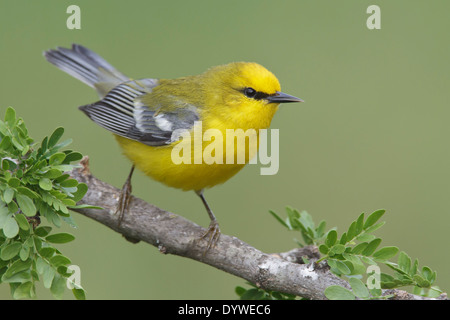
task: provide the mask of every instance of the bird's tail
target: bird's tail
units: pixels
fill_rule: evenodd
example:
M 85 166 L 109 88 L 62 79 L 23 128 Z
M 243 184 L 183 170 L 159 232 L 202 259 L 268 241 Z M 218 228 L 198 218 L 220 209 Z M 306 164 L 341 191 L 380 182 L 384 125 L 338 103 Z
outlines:
M 63 48 L 59 47 L 55 50 L 49 50 L 44 52 L 45 58 L 60 69 L 72 76 L 78 79 L 97 90 L 100 96 L 104 96 L 113 88 L 123 82 L 129 80 L 129 78 L 121 73 L 96 53 L 78 44 L 73 44 L 71 49 Z

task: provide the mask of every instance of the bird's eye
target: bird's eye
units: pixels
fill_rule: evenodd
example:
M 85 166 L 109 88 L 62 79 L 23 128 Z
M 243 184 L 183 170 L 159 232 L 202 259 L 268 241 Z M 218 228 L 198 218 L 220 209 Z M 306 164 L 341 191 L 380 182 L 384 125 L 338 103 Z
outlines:
M 250 98 L 254 98 L 256 96 L 257 92 L 256 90 L 250 87 L 246 87 L 248 88 L 245 88 L 243 92 L 245 96 L 249 97 Z

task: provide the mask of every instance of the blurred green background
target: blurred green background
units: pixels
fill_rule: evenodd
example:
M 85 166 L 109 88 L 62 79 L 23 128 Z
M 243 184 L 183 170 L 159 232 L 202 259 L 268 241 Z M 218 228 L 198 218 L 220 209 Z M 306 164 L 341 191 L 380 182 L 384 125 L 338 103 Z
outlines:
M 11 105 L 25 120 L 33 137 L 39 141 L 59 126 L 66 127 L 65 137 L 74 139 L 72 148 L 90 156 L 92 172 L 98 177 L 118 187 L 122 186 L 130 167 L 110 133 L 91 122 L 77 107 L 97 100 L 93 90 L 46 62 L 41 53 L 46 49 L 80 43 L 97 52 L 124 73 L 134 78 L 171 78 L 201 73 L 210 66 L 236 61 L 255 61 L 265 66 L 277 75 L 285 92 L 303 98 L 307 103 L 281 106 L 270 127 L 280 129 L 280 170 L 275 176 L 261 176 L 257 165 L 248 166 L 229 182 L 206 192 L 224 233 L 233 235 L 266 252 L 282 252 L 296 246 L 292 239 L 299 236 L 285 231 L 268 213 L 269 208 L 283 215 L 285 205 L 308 211 L 317 222 L 324 219 L 341 232 L 361 213 L 385 207 L 387 224 L 379 232 L 384 245 L 394 245 L 438 272 L 438 285 L 445 290 L 450 289 L 448 237 L 450 199 L 449 94 L 450 55 L 448 1 L 255 1 L 60 1 L 0 1 L 0 115 Z M 235 299 L 234 286 L 245 284 L 243 280 L 197 262 L 159 253 L 157 249 L 143 243 L 131 244 L 118 234 L 87 218 L 74 214 L 79 229 L 70 230 L 78 239 L 60 248 L 81 269 L 82 283 L 89 299 Z M 196 194 L 168 188 L 137 173 L 133 180 L 134 194 L 160 207 L 207 226 L 210 220 Z M 66 29 L 67 7 L 75 3 L 81 7 L 81 30 Z M 370 30 L 366 27 L 367 7 L 372 4 L 381 6 L 381 30 Z M 10 299 L 8 285 L 0 285 L 0 299 Z M 39 299 L 52 297 L 41 285 L 37 291 Z

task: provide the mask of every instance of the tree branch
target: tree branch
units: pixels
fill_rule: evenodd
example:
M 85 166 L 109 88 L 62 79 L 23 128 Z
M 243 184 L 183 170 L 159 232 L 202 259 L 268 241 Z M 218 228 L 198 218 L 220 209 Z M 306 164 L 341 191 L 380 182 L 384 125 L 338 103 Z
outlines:
M 76 209 L 75 211 L 93 219 L 121 234 L 128 240 L 134 242 L 144 241 L 158 248 L 161 253 L 177 255 L 199 261 L 244 279 L 264 289 L 292 294 L 311 299 L 325 299 L 324 290 L 331 285 L 338 285 L 351 289 L 348 283 L 330 272 L 326 262 L 315 263 L 319 255 L 316 247 L 308 247 L 295 249 L 285 253 L 271 254 L 264 253 L 251 246 L 235 237 L 222 234 L 215 247 L 206 252 L 207 240 L 199 238 L 206 229 L 180 216 L 163 210 L 136 197 L 131 198 L 128 210 L 119 226 L 118 217 L 115 213 L 120 194 L 120 190 L 96 178 L 90 174 L 88 166 L 88 158 L 86 157 L 81 161 L 82 167 L 73 171 L 72 176 L 80 182 L 86 183 L 90 189 L 79 204 L 87 204 L 104 207 L 104 210 L 92 209 Z M 393 295 L 393 299 L 423 300 L 428 298 L 416 296 L 400 290 L 385 290 L 385 294 Z M 303 264 L 303 255 L 313 262 Z M 441 295 L 440 299 L 446 299 L 446 295 Z

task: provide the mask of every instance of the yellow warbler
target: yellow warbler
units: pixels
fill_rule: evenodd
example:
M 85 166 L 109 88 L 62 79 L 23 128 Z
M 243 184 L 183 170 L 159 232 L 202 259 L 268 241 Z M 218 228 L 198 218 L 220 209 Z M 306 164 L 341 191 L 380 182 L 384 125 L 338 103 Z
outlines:
M 62 70 L 97 90 L 101 100 L 79 108 L 94 122 L 113 133 L 125 154 L 133 163 L 132 169 L 124 186 L 118 208 L 121 221 L 129 200 L 131 191 L 131 177 L 135 166 L 152 178 L 174 188 L 185 190 L 193 190 L 199 195 L 205 206 L 211 220 L 209 227 L 202 237 L 209 235 L 207 250 L 216 243 L 220 234 L 218 223 L 203 194 L 203 190 L 224 182 L 233 176 L 248 162 L 252 155 L 247 146 L 241 147 L 232 147 L 232 152 L 245 152 L 245 161 L 232 163 L 218 160 L 214 163 L 198 162 L 196 157 L 208 147 L 208 139 L 201 140 L 199 149 L 192 148 L 192 154 L 186 156 L 194 161 L 187 163 L 178 163 L 173 160 L 173 151 L 183 143 L 189 143 L 189 147 L 183 150 L 190 153 L 193 136 L 186 138 L 183 132 L 192 132 L 197 124 L 201 122 L 201 132 L 205 133 L 209 129 L 214 129 L 225 136 L 228 129 L 255 130 L 258 145 L 259 130 L 268 128 L 280 103 L 293 102 L 303 102 L 298 98 L 280 92 L 280 84 L 276 77 L 269 71 L 257 63 L 238 62 L 214 67 L 199 75 L 172 79 L 145 79 L 133 80 L 118 71 L 96 53 L 80 45 L 73 44 L 71 49 L 59 48 L 44 53 L 47 60 Z M 227 145 L 223 158 L 230 150 Z

